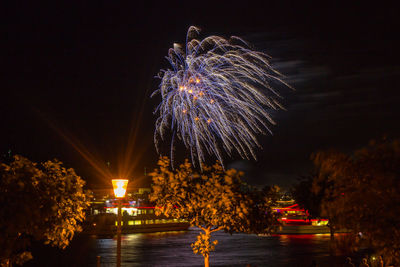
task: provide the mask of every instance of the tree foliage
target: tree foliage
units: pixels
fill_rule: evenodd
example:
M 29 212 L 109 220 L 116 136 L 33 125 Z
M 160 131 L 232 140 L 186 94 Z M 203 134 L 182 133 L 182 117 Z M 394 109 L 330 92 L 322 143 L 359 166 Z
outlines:
M 292 191 L 291 189 L 291 194 L 296 203 L 301 207 L 308 211 L 310 218 L 321 218 L 321 212 L 320 205 L 322 200 L 323 194 L 322 195 L 323 190 L 321 190 L 317 193 L 312 190 L 313 183 L 316 178 L 316 174 L 311 174 L 307 176 L 302 176 L 297 184 L 293 186 Z
M 313 157 L 314 164 L 317 170 L 317 175 L 313 181 L 311 191 L 314 196 L 320 196 L 320 215 L 325 218 L 329 219 L 329 224 L 332 236 L 333 239 L 333 233 L 339 228 L 343 228 L 346 218 L 343 213 L 345 194 L 344 190 L 347 183 L 347 178 L 343 175 L 345 170 L 349 165 L 348 156 L 342 153 L 331 150 L 333 151 L 319 152 L 314 154 Z
M 338 227 L 352 230 L 355 234 L 361 232 L 363 237 L 376 252 L 383 255 L 387 261 L 391 261 L 396 265 L 400 264 L 400 221 L 399 211 L 400 207 L 400 140 L 391 141 L 383 140 L 378 142 L 372 141 L 367 146 L 355 151 L 351 155 L 335 152 L 320 152 L 315 155 L 314 162 L 320 172 L 313 183 L 313 191 L 317 193 L 323 191 L 324 195 L 321 204 L 321 216 L 327 216 Z M 324 187 L 320 184 L 330 185 Z
M 61 162 L 56 160 L 37 164 L 17 154 L 9 164 L 0 163 L 0 258 L 1 264 L 6 266 L 12 263 L 20 264 L 33 257 L 28 250 L 31 241 L 36 240 L 61 248 L 65 248 L 73 237 L 75 232 L 81 230 L 79 223 L 83 221 L 85 217 L 84 209 L 88 207 L 89 203 L 86 195 L 83 190 L 85 182 L 77 175 L 73 169 L 67 169 L 63 167 Z
M 153 191 L 149 198 L 155 202 L 158 208 L 156 213 L 187 220 L 192 226 L 196 226 L 204 231 L 192 245 L 194 253 L 199 253 L 203 255 L 207 267 L 210 252 L 213 251 L 217 242 L 210 239 L 212 232 L 223 230 L 230 233 L 237 232 L 256 233 L 273 231 L 276 227 L 278 214 L 272 212 L 272 206 L 276 200 L 277 187 L 266 188 L 262 191 L 258 191 L 242 182 L 241 178 L 243 173 L 233 169 L 225 171 L 218 162 L 212 166 L 203 165 L 203 173 L 198 173 L 193 170 L 191 163 L 187 160 L 174 171 L 170 170 L 170 160 L 166 157 L 162 157 L 158 163 L 159 167 L 151 175 L 153 179 Z

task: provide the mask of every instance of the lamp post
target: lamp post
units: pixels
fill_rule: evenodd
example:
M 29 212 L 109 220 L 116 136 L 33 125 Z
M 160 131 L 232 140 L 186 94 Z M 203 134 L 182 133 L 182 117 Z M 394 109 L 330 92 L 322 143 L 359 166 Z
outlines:
M 112 182 L 113 187 L 115 196 L 117 198 L 118 206 L 117 228 L 117 267 L 121 267 L 121 220 L 122 216 L 121 211 L 121 200 L 125 195 L 128 183 L 128 180 L 124 179 L 113 179 Z

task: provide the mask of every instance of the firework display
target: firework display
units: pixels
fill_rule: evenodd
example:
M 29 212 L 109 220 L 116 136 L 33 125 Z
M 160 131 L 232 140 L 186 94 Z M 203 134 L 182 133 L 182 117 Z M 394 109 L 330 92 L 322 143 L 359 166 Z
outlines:
M 236 151 L 243 159 L 256 158 L 254 149 L 261 146 L 257 140 L 257 135 L 270 132 L 269 126 L 274 123 L 269 111 L 283 109 L 277 100 L 280 96 L 271 85 L 272 80 L 287 85 L 281 78 L 281 74 L 271 67 L 268 55 L 251 49 L 245 41 L 238 37 L 231 37 L 227 39 L 217 36 L 210 36 L 201 40 L 195 39 L 199 32 L 199 28 L 191 26 L 187 33 L 185 46 L 176 44 L 169 50 L 167 58 L 172 68 L 165 70 L 161 70 L 157 77 L 161 79 L 160 87 L 151 95 L 161 94 L 161 102 L 156 109 L 158 116 L 155 126 L 154 140 L 157 148 L 163 140 L 170 137 L 171 155 L 172 161 L 176 139 L 180 139 L 190 152 L 193 164 L 204 162 L 206 154 L 215 155 L 218 160 L 223 162 L 224 153 L 231 157 Z

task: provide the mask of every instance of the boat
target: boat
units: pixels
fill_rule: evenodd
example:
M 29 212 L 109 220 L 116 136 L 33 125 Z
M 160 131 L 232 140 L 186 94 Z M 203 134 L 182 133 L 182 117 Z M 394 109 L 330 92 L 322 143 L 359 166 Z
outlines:
M 190 224 L 184 220 L 172 219 L 162 216 L 150 215 L 142 215 L 134 216 L 126 215 L 122 217 L 121 226 L 121 230 L 122 234 L 139 233 L 146 233 L 187 230 L 189 228 Z M 82 234 L 86 234 L 102 236 L 111 236 L 116 234 L 117 230 L 117 214 L 103 213 L 88 216 L 84 225 Z M 147 212 L 152 209 L 147 208 Z
M 307 210 L 300 208 L 298 204 L 294 203 L 294 200 L 288 200 L 286 201 L 278 201 L 279 206 L 273 208 L 275 212 L 279 213 L 283 216 L 280 219 L 280 225 L 277 230 L 274 234 L 282 235 L 291 234 L 330 234 L 330 229 L 328 226 L 328 220 L 323 218 L 315 219 L 311 219 Z
M 127 194 L 128 195 L 121 204 L 122 208 L 121 230 L 122 234 L 138 233 L 147 233 L 173 231 L 180 231 L 187 230 L 190 225 L 187 221 L 180 219 L 169 218 L 163 215 L 156 215 L 155 212 L 156 208 L 148 200 L 148 194 L 151 190 L 146 188 L 145 189 L 141 188 L 136 192 Z M 93 197 L 91 208 L 87 215 L 83 228 L 82 234 L 85 234 L 101 236 L 112 236 L 116 234 L 117 230 L 117 216 L 118 208 L 117 199 L 109 198 L 110 194 L 107 194 L 100 197 Z

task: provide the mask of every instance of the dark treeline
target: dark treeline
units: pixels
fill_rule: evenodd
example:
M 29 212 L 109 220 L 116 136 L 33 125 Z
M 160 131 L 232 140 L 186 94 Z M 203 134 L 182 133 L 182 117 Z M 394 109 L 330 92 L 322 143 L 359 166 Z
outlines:
M 384 140 L 372 141 L 367 145 L 350 153 L 344 153 L 332 150 L 313 153 L 312 158 L 315 169 L 311 175 L 302 178 L 293 190 L 293 196 L 300 205 L 309 210 L 310 216 L 317 218 L 328 218 L 333 241 L 335 231 L 341 229 L 348 229 L 351 234 L 347 237 L 345 242 L 338 240 L 334 243 L 337 249 L 345 249 L 349 253 L 355 252 L 360 248 L 370 248 L 378 255 L 382 255 L 386 263 L 390 263 L 396 266 L 400 265 L 400 231 L 398 227 L 400 223 L 400 216 L 398 212 L 400 204 L 400 140 Z

